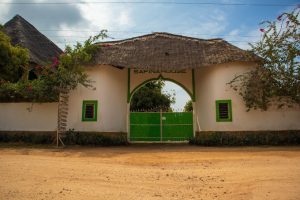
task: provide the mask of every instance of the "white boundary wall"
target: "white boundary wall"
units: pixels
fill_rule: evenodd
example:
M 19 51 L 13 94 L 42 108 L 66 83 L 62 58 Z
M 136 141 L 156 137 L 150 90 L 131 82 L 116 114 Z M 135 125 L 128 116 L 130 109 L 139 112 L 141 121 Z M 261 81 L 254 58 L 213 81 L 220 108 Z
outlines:
M 57 128 L 57 103 L 33 103 L 35 104 L 29 103 L 0 103 L 0 108 L 1 112 L 0 119 L 0 131 L 55 131 Z
M 254 68 L 254 64 L 236 63 L 229 63 L 226 64 L 204 67 L 195 71 L 196 87 L 196 107 L 197 119 L 200 125 L 200 130 L 205 131 L 246 131 L 253 130 L 251 131 L 260 130 L 300 130 L 300 108 L 298 107 L 282 109 L 278 109 L 274 106 L 267 111 L 253 110 L 247 112 L 242 97 L 227 84 L 225 84 L 233 79 L 235 75 L 241 74 L 249 70 Z M 232 104 L 233 122 L 216 122 L 216 109 L 215 100 L 232 99 Z
M 195 126 L 195 130 L 210 131 L 239 131 L 272 130 L 300 130 L 300 107 L 282 110 L 272 108 L 265 112 L 258 110 L 247 112 L 241 97 L 226 84 L 237 75 L 253 68 L 254 65 L 239 63 L 229 63 L 227 64 L 205 67 L 195 70 L 196 96 L 195 110 L 196 114 L 196 120 L 200 126 Z M 85 88 L 80 86 L 75 90 L 70 93 L 69 103 L 68 128 L 73 128 L 77 131 L 118 132 L 127 132 L 127 114 L 128 110 L 127 99 L 128 69 L 119 69 L 114 67 L 101 65 L 87 68 L 87 73 L 94 82 L 95 90 Z M 35 104 L 27 103 L 0 103 L 1 114 L 0 117 L 0 131 L 55 131 L 57 124 L 57 103 L 49 103 Z M 215 100 L 232 99 L 233 122 L 216 122 L 216 115 Z M 83 100 L 98 100 L 98 116 L 96 122 L 82 122 L 82 104 Z M 192 87 L 191 72 L 184 74 L 162 74 L 164 78 L 171 78 L 183 84 L 186 88 L 192 92 Z M 157 78 L 160 74 L 134 74 L 131 69 L 131 92 L 137 86 L 146 80 L 152 78 Z

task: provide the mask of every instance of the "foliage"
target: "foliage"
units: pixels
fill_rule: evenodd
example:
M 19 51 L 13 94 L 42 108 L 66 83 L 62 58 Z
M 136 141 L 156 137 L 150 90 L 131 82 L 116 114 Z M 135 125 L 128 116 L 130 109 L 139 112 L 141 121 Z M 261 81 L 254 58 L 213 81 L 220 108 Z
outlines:
M 136 91 L 133 96 L 131 102 L 130 109 L 136 111 L 147 111 L 155 109 L 161 109 L 164 111 L 171 111 L 171 104 L 175 103 L 175 100 L 174 95 L 170 94 L 163 93 L 162 90 L 164 83 L 161 79 L 156 81 L 152 81 L 147 83 Z
M 279 108 L 285 105 L 290 106 L 293 104 L 300 104 L 300 36 L 299 7 L 290 13 L 284 13 L 279 16 L 276 21 L 265 21 L 260 24 L 264 27 L 259 30 L 264 34 L 259 42 L 252 44 L 250 44 L 254 53 L 262 58 L 262 66 L 257 67 L 256 69 L 236 77 L 229 83 L 233 89 L 239 91 L 239 93 L 243 98 L 248 109 L 249 110 L 253 108 L 255 109 L 259 108 L 265 111 L 273 100 L 279 102 Z
M 73 47 L 67 46 L 64 53 L 57 58 L 54 58 L 53 62 L 43 66 L 36 66 L 34 70 L 38 78 L 34 80 L 19 80 L 15 83 L 11 83 L 11 81 L 4 78 L 0 84 L 0 101 L 22 101 L 45 102 L 52 102 L 58 100 L 58 96 L 61 91 L 68 91 L 76 88 L 78 84 L 80 84 L 86 87 L 91 87 L 91 82 L 84 70 L 83 66 L 89 64 L 98 47 L 97 45 L 93 45 L 93 42 L 98 39 L 107 37 L 106 31 L 102 31 L 97 36 L 91 37 L 82 44 L 78 43 Z M 4 65 L 4 69 L 8 70 L 9 65 Z
M 73 129 L 66 132 L 66 134 L 63 138 L 64 143 L 67 145 L 87 145 L 104 146 L 108 146 L 127 145 L 128 143 L 126 133 L 120 133 L 116 134 L 108 133 L 97 133 L 75 132 Z M 0 132 L 0 143 L 15 143 L 38 144 L 53 144 L 55 141 L 55 136 L 54 132 Z
M 194 145 L 209 146 L 231 146 L 264 145 L 300 145 L 300 131 L 288 130 L 290 131 L 247 131 L 237 132 L 239 131 L 233 132 L 199 132 L 197 136 L 191 139 L 190 139 L 189 143 Z
M 194 110 L 193 109 L 192 100 L 188 100 L 190 101 L 187 101 L 184 107 L 184 111 L 186 112 L 190 112 Z
M 18 143 L 37 144 L 52 144 L 54 140 L 54 134 L 48 133 L 33 133 L 19 132 L 15 132 L 9 133 L 11 132 L 4 133 L 6 132 L 1 132 L 0 135 L 0 142 L 5 143 L 9 143 L 7 142 L 14 143 Z
M 17 82 L 22 76 L 24 73 L 24 78 L 26 78 L 26 72 L 28 72 L 29 55 L 28 50 L 18 46 L 14 46 L 10 44 L 10 39 L 6 34 L 1 31 L 2 28 L 0 28 L 0 82 L 6 81 L 13 82 Z
M 74 129 L 70 129 L 66 134 L 64 138 L 63 139 L 64 143 L 68 145 L 86 145 L 105 146 L 110 146 L 127 145 L 128 143 L 126 134 L 122 133 L 120 133 L 117 135 L 112 135 L 112 133 L 88 133 L 84 132 L 84 133 L 79 132 L 75 132 Z
M 47 84 L 50 82 L 43 79 L 34 79 L 36 80 L 29 81 L 25 81 L 21 80 L 16 83 L 4 82 L 0 85 L 0 102 L 29 102 L 33 101 L 44 102 L 53 102 L 57 101 L 57 92 L 53 89 L 51 84 Z
M 91 37 L 82 44 L 78 43 L 73 47 L 67 46 L 64 53 L 60 55 L 59 60 L 54 60 L 52 67 L 57 64 L 57 69 L 53 75 L 55 76 L 49 78 L 51 79 L 58 90 L 63 89 L 71 90 L 76 88 L 77 85 L 80 84 L 87 87 L 91 86 L 91 82 L 88 78 L 86 73 L 84 71 L 83 65 L 89 64 L 97 50 L 99 46 L 92 44 L 100 38 L 102 39 L 107 37 L 105 30 L 100 32 L 97 36 Z M 47 72 L 51 73 L 53 71 L 49 70 Z

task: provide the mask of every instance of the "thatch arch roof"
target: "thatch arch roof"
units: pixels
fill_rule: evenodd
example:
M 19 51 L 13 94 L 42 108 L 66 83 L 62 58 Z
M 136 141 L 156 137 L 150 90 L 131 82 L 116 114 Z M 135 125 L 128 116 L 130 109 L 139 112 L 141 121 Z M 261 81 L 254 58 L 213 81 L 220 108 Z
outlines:
M 101 46 L 95 58 L 96 64 L 106 64 L 120 67 L 155 70 L 181 70 L 201 67 L 211 65 L 238 61 L 245 62 L 256 62 L 260 60 L 257 56 L 247 51 L 241 49 L 229 43 L 222 39 L 201 39 L 171 34 L 169 33 L 158 32 L 141 36 L 118 41 L 96 43 Z

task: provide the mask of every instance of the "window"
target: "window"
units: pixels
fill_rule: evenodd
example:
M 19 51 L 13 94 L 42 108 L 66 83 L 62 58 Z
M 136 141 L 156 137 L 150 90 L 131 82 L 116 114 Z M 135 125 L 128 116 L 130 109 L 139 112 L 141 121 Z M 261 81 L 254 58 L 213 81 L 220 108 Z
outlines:
M 82 121 L 97 121 L 97 106 L 98 102 L 95 100 L 86 100 L 88 101 L 83 101 L 82 112 Z
M 231 100 L 217 100 L 216 103 L 216 121 L 219 122 L 232 122 L 232 111 Z

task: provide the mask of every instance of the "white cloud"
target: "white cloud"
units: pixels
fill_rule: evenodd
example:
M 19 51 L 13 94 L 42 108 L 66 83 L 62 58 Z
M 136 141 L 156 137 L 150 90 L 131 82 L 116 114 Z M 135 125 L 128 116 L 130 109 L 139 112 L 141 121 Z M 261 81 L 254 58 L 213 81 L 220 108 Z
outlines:
M 130 8 L 126 6 L 119 6 L 115 7 L 108 4 L 78 4 L 77 7 L 79 11 L 81 16 L 84 20 L 80 23 L 75 25 L 65 24 L 67 23 L 60 24 L 59 29 L 64 31 L 58 31 L 57 34 L 60 39 L 53 39 L 60 44 L 57 44 L 62 48 L 64 48 L 64 43 L 72 45 L 77 41 L 81 42 L 86 40 L 90 36 L 98 34 L 101 30 L 105 29 L 109 31 L 112 30 L 127 30 L 131 28 L 134 24 L 134 22 Z
M 244 49 L 246 50 L 250 48 L 249 43 L 253 43 L 259 40 L 261 36 L 261 34 L 258 29 L 259 28 L 254 28 L 250 29 L 246 27 L 242 26 L 242 27 L 235 29 L 229 32 L 229 34 L 225 36 L 225 40 L 242 49 Z
M 213 35 L 217 35 L 220 34 L 225 31 L 228 25 L 228 20 L 227 13 L 217 8 L 212 9 L 214 10 L 206 10 L 202 9 L 198 11 L 202 14 L 196 17 L 194 16 L 190 16 L 186 21 L 184 25 L 180 26 L 177 27 L 176 33 L 202 38 L 211 38 L 215 36 Z
M 111 6 L 104 4 L 98 5 L 100 4 L 81 4 L 77 6 L 80 10 L 82 17 L 86 19 L 89 23 L 88 28 L 97 28 L 106 29 L 111 30 L 109 29 L 124 28 L 129 28 L 134 24 L 133 19 L 131 15 L 131 10 L 126 6 L 119 6 L 117 7 Z
M 119 25 L 127 28 L 132 26 L 133 23 L 131 18 L 130 13 L 128 10 L 125 10 L 121 11 L 121 12 L 119 16 L 119 20 L 118 18 Z
M 6 20 L 6 17 L 10 10 L 10 6 L 11 8 L 10 4 L 4 4 L 0 5 L 0 21 L 3 22 Z M 13 0 L 7 0 L 9 1 L 5 1 L 7 2 L 11 2 Z
M 215 34 L 219 34 L 225 30 L 228 24 L 228 21 L 227 16 L 225 12 L 220 10 L 221 9 L 215 9 L 207 15 L 205 16 L 204 14 L 203 19 L 203 24 L 201 28 L 203 28 L 203 31 L 208 34 L 214 35 Z

